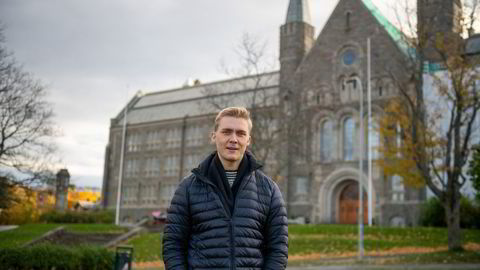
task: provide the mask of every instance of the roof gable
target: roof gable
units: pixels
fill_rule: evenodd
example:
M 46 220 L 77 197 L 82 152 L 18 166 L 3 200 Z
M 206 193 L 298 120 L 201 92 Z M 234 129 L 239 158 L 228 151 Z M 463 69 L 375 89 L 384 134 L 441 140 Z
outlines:
M 401 51 L 407 56 L 411 56 L 412 49 L 406 41 L 406 37 L 404 33 L 397 29 L 380 11 L 373 3 L 371 0 L 361 0 L 370 13 L 383 28 L 389 35 L 390 37 Z

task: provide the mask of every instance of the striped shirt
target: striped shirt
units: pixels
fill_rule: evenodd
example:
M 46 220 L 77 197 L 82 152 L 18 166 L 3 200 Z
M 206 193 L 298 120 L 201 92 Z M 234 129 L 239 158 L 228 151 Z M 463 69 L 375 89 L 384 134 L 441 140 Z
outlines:
M 230 186 L 231 188 L 235 180 L 237 175 L 237 171 L 225 171 L 228 182 Z

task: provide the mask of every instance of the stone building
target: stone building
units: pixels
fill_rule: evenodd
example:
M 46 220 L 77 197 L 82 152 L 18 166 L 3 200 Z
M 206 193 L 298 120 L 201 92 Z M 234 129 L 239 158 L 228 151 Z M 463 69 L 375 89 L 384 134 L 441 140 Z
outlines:
M 236 101 L 227 105 L 252 107 L 251 99 L 260 94 L 266 98 L 254 108 L 277 118 L 265 120 L 282 131 L 279 144 L 264 157 L 265 169 L 279 184 L 287 203 L 289 218 L 302 218 L 313 223 L 356 223 L 359 194 L 358 182 L 362 182 L 365 188 L 364 198 L 367 202 L 368 167 L 365 161 L 361 174 L 359 168 L 359 129 L 361 121 L 359 117 L 359 92 L 363 92 L 366 101 L 367 75 L 367 37 L 376 50 L 371 59 L 372 119 L 381 114 L 386 101 L 397 96 L 397 91 L 389 79 L 388 72 L 396 72 L 402 61 L 394 61 L 407 56 L 408 48 L 403 42 L 402 35 L 380 12 L 370 0 L 340 0 L 327 22 L 316 38 L 311 24 L 308 0 L 290 0 L 285 23 L 280 28 L 280 71 L 208 83 L 197 83 L 179 88 L 145 94 L 138 93 L 126 106 L 124 110 L 111 120 L 109 142 L 106 148 L 103 187 L 103 203 L 106 208 L 115 208 L 119 178 L 125 109 L 127 114 L 121 204 L 121 221 L 134 221 L 149 214 L 153 211 L 166 209 L 177 185 L 214 148 L 208 141 L 217 107 L 213 103 L 224 99 Z M 416 224 L 420 203 L 425 200 L 427 190 L 406 187 L 399 176 L 385 176 L 375 161 L 382 157 L 374 150 L 372 154 L 372 212 L 375 224 L 399 226 Z M 436 1 L 452 4 L 451 12 L 431 14 L 434 9 L 419 8 L 419 17 L 429 22 L 433 17 L 442 22 L 449 21 L 433 31 L 456 31 L 452 16 L 458 1 Z M 379 134 L 372 130 L 366 137 L 373 148 L 380 144 Z M 364 203 L 365 214 L 369 207 Z

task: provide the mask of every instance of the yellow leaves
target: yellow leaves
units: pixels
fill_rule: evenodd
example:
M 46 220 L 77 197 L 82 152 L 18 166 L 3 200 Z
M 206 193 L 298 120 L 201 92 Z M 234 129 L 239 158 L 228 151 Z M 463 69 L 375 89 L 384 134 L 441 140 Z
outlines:
M 17 200 L 7 209 L 2 212 L 2 218 L 1 223 L 10 224 L 22 224 L 29 223 L 37 221 L 40 215 L 44 212 L 52 208 L 53 208 L 55 201 L 54 196 L 45 191 L 34 191 L 30 189 L 22 187 L 13 187 L 11 191 Z
M 409 186 L 417 187 L 421 187 L 425 185 L 425 181 L 417 166 L 417 161 L 424 161 L 428 162 L 428 158 L 423 150 L 437 147 L 440 142 L 436 138 L 434 133 L 427 130 L 420 125 L 420 121 L 414 121 L 416 116 L 407 110 L 408 106 L 402 103 L 402 100 L 392 100 L 387 106 L 382 119 L 380 119 L 379 132 L 384 140 L 384 144 L 378 148 L 379 152 L 383 154 L 384 160 L 379 160 L 379 164 L 383 169 L 385 175 L 390 176 L 397 175 L 403 178 L 404 183 Z M 413 137 L 412 133 L 415 123 L 418 136 L 416 141 Z
M 100 199 L 101 195 L 99 191 L 87 190 L 81 190 L 69 189 L 68 195 L 67 200 L 68 198 L 68 208 L 72 208 L 75 206 L 76 202 L 81 201 L 96 202 Z

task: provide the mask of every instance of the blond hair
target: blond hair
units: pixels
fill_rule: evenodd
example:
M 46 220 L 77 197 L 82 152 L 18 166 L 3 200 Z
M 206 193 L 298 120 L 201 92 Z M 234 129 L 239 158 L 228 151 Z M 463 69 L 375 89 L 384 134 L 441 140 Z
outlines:
M 214 131 L 217 131 L 219 124 L 220 120 L 224 117 L 230 117 L 239 118 L 247 120 L 248 124 L 249 132 L 251 131 L 253 125 L 250 117 L 250 113 L 246 108 L 242 107 L 229 107 L 220 111 L 215 118 Z

